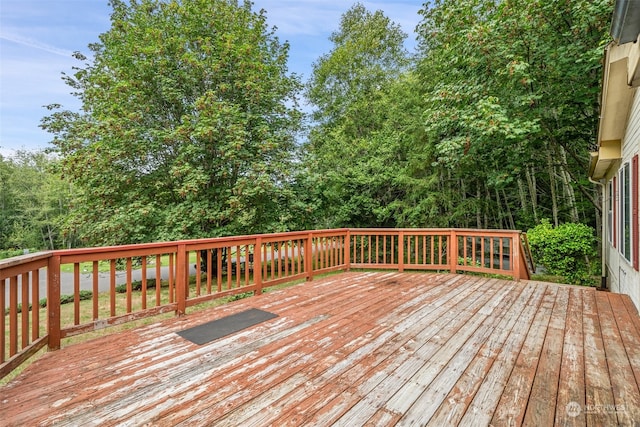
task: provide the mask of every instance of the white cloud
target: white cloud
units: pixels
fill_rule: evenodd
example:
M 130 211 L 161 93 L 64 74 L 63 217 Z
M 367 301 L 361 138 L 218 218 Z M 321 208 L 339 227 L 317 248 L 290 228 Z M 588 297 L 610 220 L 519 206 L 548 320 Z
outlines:
M 15 43 L 28 47 L 38 49 L 50 53 L 66 57 L 70 57 L 73 52 L 63 49 L 58 48 L 36 40 L 18 35 L 4 32 L 0 32 L 0 39 L 6 40 Z

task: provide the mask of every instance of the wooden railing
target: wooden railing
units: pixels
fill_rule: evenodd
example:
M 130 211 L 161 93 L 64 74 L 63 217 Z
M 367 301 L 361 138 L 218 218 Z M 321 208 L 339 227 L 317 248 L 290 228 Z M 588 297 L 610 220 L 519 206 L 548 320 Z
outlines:
M 60 348 L 61 339 L 165 312 L 186 313 L 187 308 L 206 301 L 248 292 L 259 294 L 267 287 L 297 280 L 312 280 L 315 274 L 348 270 L 352 268 L 470 272 L 510 276 L 517 280 L 529 278 L 528 249 L 519 231 L 440 229 L 337 229 L 205 239 L 174 242 L 51 251 L 0 260 L 0 305 L 3 309 L 3 320 L 0 324 L 0 379 L 46 345 L 51 351 Z M 40 315 L 39 306 L 46 303 L 46 315 Z

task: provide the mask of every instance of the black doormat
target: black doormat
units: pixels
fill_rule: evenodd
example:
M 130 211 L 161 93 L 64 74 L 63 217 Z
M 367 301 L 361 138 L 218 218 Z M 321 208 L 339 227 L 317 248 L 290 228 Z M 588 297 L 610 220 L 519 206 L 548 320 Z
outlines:
M 242 330 L 249 327 L 274 318 L 279 317 L 275 314 L 253 308 L 248 310 L 235 314 L 178 332 L 178 335 L 196 344 L 201 345 Z

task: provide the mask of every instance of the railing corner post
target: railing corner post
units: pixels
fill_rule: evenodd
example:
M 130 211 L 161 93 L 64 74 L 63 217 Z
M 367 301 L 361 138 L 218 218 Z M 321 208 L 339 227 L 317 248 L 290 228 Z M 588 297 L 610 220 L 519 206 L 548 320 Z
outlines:
M 450 271 L 453 274 L 457 273 L 458 257 L 458 237 L 455 229 L 450 229 L 450 243 L 448 246 L 448 252 L 449 250 L 448 256 Z
M 307 236 L 305 244 L 305 257 L 306 281 L 313 281 L 313 246 L 312 242 L 313 238 L 313 234 L 311 231 Z
M 60 255 L 53 255 L 48 259 L 47 274 L 47 318 L 48 340 L 48 350 L 56 350 L 60 349 L 61 343 L 61 322 L 60 291 Z
M 350 271 L 351 265 L 351 259 L 350 255 L 351 249 L 351 234 L 350 229 L 347 229 L 346 232 L 344 248 L 345 269 L 347 272 Z
M 398 239 L 398 271 L 402 273 L 404 270 L 404 231 L 400 229 Z
M 256 294 L 258 295 L 262 294 L 262 237 L 257 237 L 254 245 L 253 258 L 253 266 L 254 282 L 256 286 Z
M 511 268 L 513 272 L 513 277 L 515 281 L 520 281 L 521 277 L 521 262 L 520 249 L 521 243 L 520 236 L 520 232 L 516 231 L 512 233 L 512 240 L 511 244 L 512 250 L 512 259 L 513 259 Z
M 176 314 L 179 316 L 186 314 L 186 301 L 189 278 L 188 257 L 187 258 L 186 244 L 179 244 L 177 248 L 177 260 L 176 283 L 176 304 L 177 302 Z

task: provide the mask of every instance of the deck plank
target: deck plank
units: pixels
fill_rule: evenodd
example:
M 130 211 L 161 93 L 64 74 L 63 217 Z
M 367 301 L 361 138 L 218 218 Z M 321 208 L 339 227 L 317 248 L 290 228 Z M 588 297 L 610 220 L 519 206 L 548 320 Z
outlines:
M 611 300 L 619 300 L 620 296 L 602 292 L 596 294 L 596 302 L 599 315 L 601 330 L 607 332 L 602 334 L 615 405 L 614 408 L 607 408 L 615 411 L 620 425 L 634 425 L 640 418 L 640 395 L 631 364 L 625 349 L 620 330 L 618 328 L 612 308 Z
M 611 383 L 608 371 L 603 339 L 596 304 L 596 297 L 594 292 L 585 292 L 583 296 L 584 341 L 585 359 L 585 409 L 591 409 L 586 411 L 586 425 L 596 427 L 617 424 L 617 416 L 614 410 L 609 409 L 615 407 Z
M 496 333 L 481 347 L 459 380 L 442 401 L 434 415 L 429 421 L 428 425 L 438 426 L 447 425 L 457 425 L 465 414 L 472 401 L 481 387 L 485 378 L 494 377 L 507 378 L 511 370 L 513 363 L 506 363 L 503 354 L 509 355 L 513 354 L 517 355 L 527 334 L 531 321 L 535 315 L 545 293 L 544 287 L 530 285 L 525 288 L 520 296 L 500 324 L 496 325 Z M 495 398 L 502 394 L 492 387 L 484 386 L 480 396 L 484 393 Z M 493 414 L 493 410 L 482 409 L 477 412 L 478 416 L 483 415 L 485 422 L 489 421 Z M 475 404 L 476 408 L 486 408 L 488 405 L 477 400 Z M 495 384 L 499 381 L 491 380 L 485 384 Z M 482 418 L 476 418 L 477 422 L 483 422 Z
M 586 288 L 435 273 L 353 272 L 329 276 L 299 285 L 78 344 L 45 355 L 0 390 L 1 426 L 39 425 L 294 425 L 454 425 L 631 425 L 640 418 L 640 318 L 627 297 Z M 180 337 L 175 332 L 248 309 L 256 308 L 276 313 L 279 317 L 199 347 Z M 577 402 L 581 412 L 573 418 L 565 409 L 570 402 Z
M 533 383 L 524 419 L 524 425 L 550 426 L 554 424 L 558 386 L 564 338 L 566 317 L 570 291 L 568 287 L 559 287 L 540 356 L 536 373 Z
M 519 289 L 510 289 L 503 299 L 497 298 L 491 299 L 498 304 L 485 306 L 473 317 L 482 321 L 471 336 L 466 339 L 462 335 L 464 341 L 445 366 L 436 365 L 427 369 L 423 368 L 410 380 L 420 385 L 422 390 L 419 396 L 413 400 L 413 404 L 405 410 L 397 411 L 403 413 L 403 423 L 414 424 L 420 424 L 431 419 L 433 415 L 440 407 L 448 394 L 459 380 L 472 362 L 485 349 L 491 358 L 489 347 L 495 349 L 494 345 L 499 344 L 491 341 L 503 342 L 501 332 L 508 327 L 502 322 L 514 313 L 522 309 L 518 301 L 522 295 L 519 291 L 528 293 L 527 288 L 519 285 Z M 450 341 L 447 347 L 458 346 Z
M 556 407 L 555 425 L 564 426 L 578 426 L 585 425 L 585 371 L 584 365 L 585 361 L 583 331 L 583 296 L 585 292 L 578 288 L 569 288 L 570 291 L 564 338 Z
M 478 298 L 466 311 L 466 317 L 460 318 L 462 324 L 456 329 L 450 327 L 442 330 L 431 340 L 427 342 L 416 351 L 416 357 L 410 359 L 399 367 L 376 388 L 374 393 L 367 387 L 361 395 L 365 396 L 351 409 L 340 418 L 336 425 L 360 425 L 373 416 L 381 403 L 390 412 L 405 413 L 431 381 L 447 364 L 468 338 L 472 336 L 485 318 L 485 315 L 476 315 L 484 308 L 490 313 L 506 294 L 506 289 L 491 287 L 492 292 L 485 292 L 482 298 Z
M 544 291 L 544 296 L 542 302 L 538 307 L 534 318 L 527 331 L 522 330 L 526 335 L 525 339 L 506 384 L 490 423 L 492 425 L 521 425 L 523 421 L 532 386 L 536 373 L 540 355 L 556 297 L 558 287 L 551 287 L 544 284 L 535 284 L 534 286 Z M 527 324 L 523 324 L 522 328 L 527 328 Z
M 376 388 L 376 394 L 380 393 L 379 382 L 408 360 L 414 357 L 416 351 L 424 342 L 451 324 L 451 320 L 473 302 L 469 296 L 483 284 L 479 280 L 466 282 L 456 280 L 447 283 L 455 286 L 456 283 L 466 285 L 451 289 L 437 300 L 437 304 L 425 305 L 418 315 L 401 319 L 394 327 L 395 331 L 407 333 L 395 337 L 382 349 L 374 353 L 374 357 L 366 364 L 357 365 L 329 382 L 325 382 L 325 386 L 317 391 L 316 396 L 308 396 L 295 407 L 295 412 L 286 414 L 283 418 L 276 420 L 275 426 L 289 417 L 311 424 L 320 422 L 320 418 L 329 419 L 337 418 L 359 400 L 361 395 L 367 392 L 352 393 L 350 389 L 364 387 L 363 383 L 369 381 L 372 389 Z

